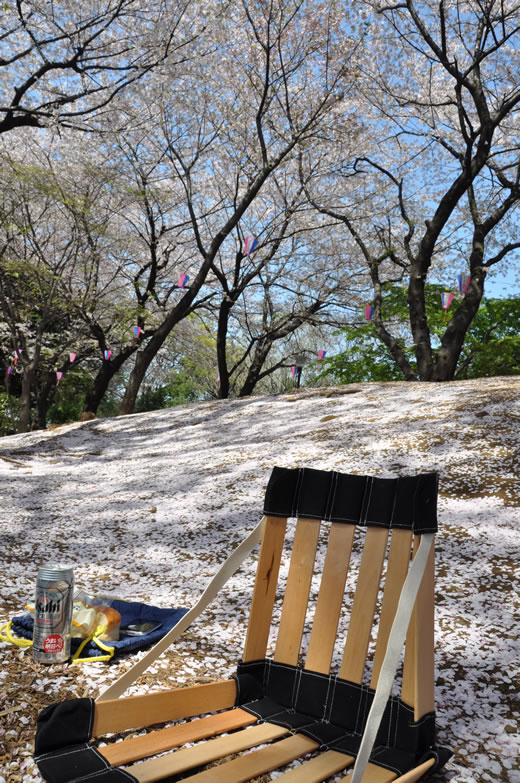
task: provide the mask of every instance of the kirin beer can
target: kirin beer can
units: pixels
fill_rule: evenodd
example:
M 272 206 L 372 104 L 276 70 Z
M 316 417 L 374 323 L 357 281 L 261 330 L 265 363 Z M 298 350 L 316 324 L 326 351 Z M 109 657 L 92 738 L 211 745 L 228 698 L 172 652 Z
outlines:
M 35 612 L 33 634 L 33 657 L 36 662 L 51 664 L 66 661 L 70 656 L 71 630 L 73 603 L 73 591 L 74 583 L 72 567 L 55 563 L 50 563 L 40 567 L 37 578 L 35 597 Z

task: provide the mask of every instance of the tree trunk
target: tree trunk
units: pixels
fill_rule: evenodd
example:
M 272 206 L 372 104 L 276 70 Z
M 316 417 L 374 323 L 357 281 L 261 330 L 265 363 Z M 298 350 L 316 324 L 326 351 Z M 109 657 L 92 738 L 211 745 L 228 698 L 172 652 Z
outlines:
M 47 372 L 47 376 L 41 385 L 37 397 L 37 417 L 38 427 L 44 430 L 47 426 L 47 414 L 50 406 L 54 400 L 56 388 L 56 378 L 55 373 Z
M 134 412 L 137 395 L 148 368 L 176 324 L 191 312 L 193 301 L 206 279 L 211 263 L 209 256 L 204 262 L 195 280 L 190 288 L 178 303 L 173 308 L 166 317 L 148 342 L 139 349 L 134 367 L 131 373 L 119 411 L 118 415 L 127 415 Z M 215 255 L 220 244 L 214 239 Z M 222 232 L 216 236 L 222 242 L 224 238 Z
M 226 298 L 221 303 L 219 310 L 216 350 L 219 379 L 219 385 L 218 394 L 219 398 L 224 399 L 228 398 L 230 389 L 229 374 L 227 363 L 226 347 L 229 318 L 229 314 L 233 303 Z
M 97 374 L 91 387 L 85 397 L 83 412 L 96 414 L 97 410 L 105 395 L 111 380 L 131 354 L 136 351 L 137 346 L 129 346 L 123 350 L 120 354 L 110 360 L 103 360 L 101 367 Z
M 250 366 L 245 380 L 239 392 L 239 397 L 248 396 L 252 394 L 259 380 L 261 372 L 274 341 L 272 339 L 268 341 L 265 340 L 258 343 Z
M 17 431 L 19 433 L 24 433 L 30 431 L 31 427 L 31 394 L 34 381 L 34 371 L 32 365 L 25 365 L 22 380 L 20 401 L 20 416 Z
M 467 332 L 479 308 L 483 294 L 484 289 L 485 271 L 481 268 L 473 273 L 468 291 L 450 321 L 442 338 L 441 346 L 437 352 L 432 380 L 440 382 L 454 380 L 457 369 L 457 365 Z
M 137 352 L 135 363 L 131 373 L 126 387 L 124 396 L 119 410 L 118 415 L 127 415 L 134 412 L 135 404 L 139 391 L 141 385 L 147 370 L 158 350 L 152 351 L 144 347 Z
M 375 324 L 376 333 L 380 339 L 390 352 L 397 366 L 407 381 L 416 381 L 417 377 L 398 341 L 386 330 L 381 319 L 376 319 Z
M 433 378 L 433 361 L 431 341 L 425 306 L 425 283 L 426 275 L 421 274 L 414 265 L 411 272 L 408 290 L 408 300 L 410 324 L 414 341 L 418 380 L 430 382 Z

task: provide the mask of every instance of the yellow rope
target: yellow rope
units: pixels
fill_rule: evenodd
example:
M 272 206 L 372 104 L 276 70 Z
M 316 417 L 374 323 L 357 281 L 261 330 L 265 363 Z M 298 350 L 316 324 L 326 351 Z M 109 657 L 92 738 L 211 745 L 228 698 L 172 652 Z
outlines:
M 81 663 L 102 661 L 105 662 L 111 660 L 115 652 L 115 648 L 107 646 L 95 636 L 90 636 L 84 639 L 70 660 L 74 663 Z M 0 627 L 0 641 L 7 642 L 12 644 L 20 648 L 30 648 L 33 644 L 32 640 L 14 637 L 11 632 L 12 622 L 11 620 Z M 107 654 L 102 655 L 80 658 L 79 656 L 84 648 L 91 640 L 102 650 Z
M 93 635 L 84 640 L 75 653 L 71 660 L 72 663 L 81 663 L 103 661 L 105 662 L 110 660 L 113 656 L 115 651 L 115 647 L 110 647 L 104 644 L 99 638 Z M 100 649 L 105 651 L 109 654 L 80 658 L 79 656 L 86 644 L 91 641 L 94 642 Z
M 27 648 L 32 646 L 33 642 L 27 639 L 14 637 L 11 632 L 12 622 L 13 621 L 9 621 L 0 627 L 0 640 L 5 642 L 9 642 L 20 648 Z

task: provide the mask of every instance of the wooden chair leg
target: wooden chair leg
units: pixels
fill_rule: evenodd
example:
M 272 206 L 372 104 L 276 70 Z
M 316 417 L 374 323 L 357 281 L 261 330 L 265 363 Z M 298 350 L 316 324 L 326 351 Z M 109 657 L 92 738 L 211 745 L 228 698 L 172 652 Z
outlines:
M 435 760 L 432 758 L 423 763 L 413 770 L 411 770 L 404 775 L 399 777 L 394 780 L 394 783 L 415 783 L 430 769 L 434 766 Z
M 104 701 L 96 703 L 92 736 L 97 737 L 109 733 L 117 733 L 130 729 L 136 729 L 164 722 L 187 718 L 233 707 L 236 699 L 236 682 L 232 680 L 224 680 L 211 683 L 141 695 Z
M 366 768 L 362 779 L 362 783 L 395 783 L 396 779 L 396 773 L 382 767 L 369 763 Z M 352 773 L 340 779 L 347 783 L 352 779 Z

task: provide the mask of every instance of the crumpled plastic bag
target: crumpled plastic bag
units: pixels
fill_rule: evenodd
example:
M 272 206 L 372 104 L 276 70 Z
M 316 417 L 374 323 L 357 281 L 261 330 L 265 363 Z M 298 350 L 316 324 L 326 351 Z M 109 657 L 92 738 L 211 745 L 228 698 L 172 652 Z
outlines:
M 103 641 L 119 641 L 121 614 L 110 605 L 114 599 L 104 596 L 90 595 L 80 589 L 74 590 L 71 634 L 72 638 L 89 639 L 95 637 Z M 34 607 L 26 606 L 26 608 L 34 619 Z

